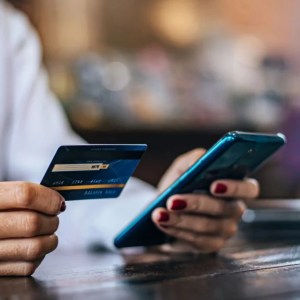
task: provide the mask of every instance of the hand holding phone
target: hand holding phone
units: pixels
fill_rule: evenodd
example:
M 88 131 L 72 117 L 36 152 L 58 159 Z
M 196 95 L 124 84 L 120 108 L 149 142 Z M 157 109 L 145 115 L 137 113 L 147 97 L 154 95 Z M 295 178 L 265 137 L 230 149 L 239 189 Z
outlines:
M 240 180 L 246 177 L 265 161 L 271 155 L 285 143 L 285 139 L 283 135 L 279 134 L 275 135 L 237 132 L 229 132 L 198 160 L 183 174 L 176 180 L 164 191 L 115 238 L 115 246 L 120 247 L 141 246 L 161 244 L 167 242 L 166 235 L 156 227 L 151 218 L 152 211 L 159 207 L 165 207 L 169 197 L 175 194 L 189 194 L 197 192 L 207 193 L 212 182 L 218 179 L 233 179 Z

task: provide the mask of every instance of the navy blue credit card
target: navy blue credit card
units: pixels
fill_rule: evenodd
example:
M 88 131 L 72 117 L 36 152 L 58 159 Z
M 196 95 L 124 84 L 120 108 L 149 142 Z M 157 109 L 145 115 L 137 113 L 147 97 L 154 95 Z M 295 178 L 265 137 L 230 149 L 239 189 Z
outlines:
M 67 200 L 99 199 L 102 198 L 114 198 L 119 196 L 128 180 L 135 170 L 143 154 L 147 148 L 146 144 L 123 145 L 117 145 L 102 144 L 98 145 L 79 145 L 63 146 L 59 147 L 42 180 L 41 185 L 48 187 L 58 192 Z

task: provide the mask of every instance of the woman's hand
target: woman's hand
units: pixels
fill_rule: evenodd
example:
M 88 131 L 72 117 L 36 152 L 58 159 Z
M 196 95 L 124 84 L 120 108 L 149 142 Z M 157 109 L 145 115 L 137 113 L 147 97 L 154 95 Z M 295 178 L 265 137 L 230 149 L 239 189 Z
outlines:
M 64 200 L 58 193 L 50 189 L 37 184 L 21 182 L 0 182 L 0 276 L 28 276 L 32 274 L 46 255 L 57 247 L 58 241 L 57 236 L 54 234 L 58 227 L 59 223 L 58 214 L 66 208 Z
M 218 251 L 230 237 L 236 233 L 237 229 L 237 225 L 245 209 L 245 205 L 241 199 L 249 199 L 256 198 L 259 193 L 259 186 L 256 180 L 252 179 L 238 180 L 218 180 L 212 183 L 210 190 L 211 195 L 197 194 L 186 194 L 174 195 L 169 198 L 167 202 L 167 208 L 158 208 L 152 212 L 152 219 L 160 230 L 169 235 L 175 238 L 182 243 L 190 246 L 191 251 L 204 252 L 208 253 Z M 159 190 L 163 190 L 168 186 L 198 159 L 206 152 L 202 149 L 196 149 L 177 158 L 160 181 Z M 226 200 L 226 198 L 231 198 L 231 200 Z

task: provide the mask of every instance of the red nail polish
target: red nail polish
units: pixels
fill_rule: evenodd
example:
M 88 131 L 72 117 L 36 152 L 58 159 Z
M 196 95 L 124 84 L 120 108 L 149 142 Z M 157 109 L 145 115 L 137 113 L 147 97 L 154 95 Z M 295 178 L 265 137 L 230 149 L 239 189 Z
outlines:
M 187 204 L 185 200 L 177 199 L 175 200 L 173 200 L 171 207 L 172 210 L 181 210 L 185 208 L 186 208 Z
M 66 205 L 65 201 L 63 201 L 60 208 L 60 212 L 64 212 L 66 209 Z
M 169 214 L 166 212 L 163 211 L 161 212 L 160 213 L 158 221 L 161 222 L 165 222 L 169 220 Z
M 218 183 L 216 187 L 215 188 L 214 192 L 218 194 L 223 194 L 227 191 L 227 187 L 226 185 L 222 183 Z

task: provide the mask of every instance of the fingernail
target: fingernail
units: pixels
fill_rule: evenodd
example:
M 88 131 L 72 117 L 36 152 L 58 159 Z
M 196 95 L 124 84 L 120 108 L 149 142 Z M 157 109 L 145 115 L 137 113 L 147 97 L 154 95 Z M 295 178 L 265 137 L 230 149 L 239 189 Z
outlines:
M 223 194 L 227 191 L 227 187 L 226 185 L 222 183 L 218 183 L 215 188 L 214 192 L 218 194 Z
M 187 204 L 185 200 L 178 199 L 174 199 L 176 200 L 173 200 L 171 207 L 172 210 L 181 210 L 185 208 L 186 208 Z
M 169 214 L 166 212 L 160 212 L 160 214 L 158 220 L 160 222 L 165 222 L 169 220 Z
M 60 212 L 64 212 L 66 209 L 66 205 L 65 201 L 63 201 L 60 208 Z

